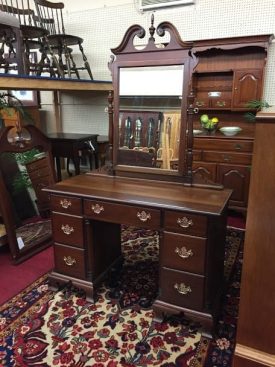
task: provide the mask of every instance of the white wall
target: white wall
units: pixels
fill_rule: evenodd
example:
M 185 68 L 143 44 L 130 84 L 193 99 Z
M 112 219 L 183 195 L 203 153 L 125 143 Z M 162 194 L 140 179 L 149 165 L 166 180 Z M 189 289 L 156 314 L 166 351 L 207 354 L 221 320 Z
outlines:
M 92 9 L 99 8 L 103 8 L 107 7 L 120 5 L 130 3 L 133 1 L 129 0 L 76 0 L 63 0 L 63 2 L 65 6 L 66 11 L 71 12 L 82 10 Z
M 155 27 L 163 20 L 169 21 L 175 25 L 184 41 L 193 40 L 275 33 L 275 0 L 210 0 L 196 0 L 195 4 L 173 9 L 160 10 L 155 12 Z M 147 31 L 150 25 L 151 13 L 141 13 L 137 8 L 138 0 L 99 0 L 95 1 L 81 0 L 64 0 L 66 12 L 65 21 L 67 33 L 76 34 L 84 39 L 84 48 L 92 69 L 95 80 L 110 80 L 111 77 L 107 65 L 111 53 L 110 49 L 119 45 L 126 30 L 131 24 L 141 24 Z M 74 95 L 63 95 L 63 114 L 64 122 L 63 127 L 64 131 L 96 133 L 107 134 L 108 116 L 104 111 L 107 101 L 101 98 L 94 99 L 89 97 L 80 99 Z M 264 97 L 270 104 L 275 104 L 275 48 L 273 43 L 270 49 L 267 67 Z

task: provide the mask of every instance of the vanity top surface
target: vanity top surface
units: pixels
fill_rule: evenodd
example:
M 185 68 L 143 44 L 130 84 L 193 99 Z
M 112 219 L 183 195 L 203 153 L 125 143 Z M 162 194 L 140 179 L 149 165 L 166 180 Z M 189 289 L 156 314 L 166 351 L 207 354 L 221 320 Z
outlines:
M 128 178 L 116 176 L 110 176 L 101 174 L 88 173 L 75 176 L 57 183 L 44 190 L 53 194 L 74 195 L 81 197 L 90 199 L 103 200 L 132 205 L 144 205 L 159 208 L 204 213 L 215 215 L 220 215 L 224 210 L 230 197 L 232 191 L 228 189 L 214 189 L 186 186 L 180 183 L 174 183 L 170 182 Z

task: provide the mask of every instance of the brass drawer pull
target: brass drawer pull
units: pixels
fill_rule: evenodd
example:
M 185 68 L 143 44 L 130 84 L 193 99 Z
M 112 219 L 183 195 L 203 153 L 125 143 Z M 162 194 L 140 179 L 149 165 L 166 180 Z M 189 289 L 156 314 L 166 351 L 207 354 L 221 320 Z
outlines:
M 196 103 L 196 106 L 200 107 L 205 105 L 206 104 L 202 101 L 196 101 L 195 105 Z
M 176 283 L 174 286 L 174 287 L 178 292 L 179 293 L 182 295 L 187 295 L 187 294 L 192 292 L 192 290 L 190 286 L 187 286 L 183 283 L 179 283 L 181 284 Z
M 188 228 L 188 227 L 193 225 L 194 224 L 191 218 L 190 220 L 186 217 L 181 217 L 183 218 L 179 218 L 177 219 L 177 223 L 180 227 L 184 228 Z
M 226 102 L 224 101 L 217 101 L 216 104 L 216 106 L 222 107 L 226 105 Z
M 226 161 L 231 161 L 231 156 L 229 155 L 223 155 L 223 160 Z
M 183 247 L 180 248 L 176 247 L 175 249 L 175 253 L 179 255 L 178 256 L 184 259 L 186 259 L 193 256 L 193 253 L 191 249 L 189 250 L 187 250 L 187 248 L 183 246 Z
M 100 204 L 96 204 L 91 206 L 92 211 L 96 214 L 100 214 L 103 210 L 104 212 L 104 207 L 99 205 Z
M 61 204 L 62 208 L 68 209 L 72 204 L 71 201 L 70 201 L 66 199 L 61 199 L 60 202 L 60 206 Z
M 64 233 L 64 234 L 69 235 L 73 232 L 74 232 L 74 228 L 69 226 L 67 223 L 66 225 L 62 225 L 61 228 Z
M 72 265 L 76 264 L 76 259 L 75 259 L 70 256 L 66 257 L 65 255 L 63 259 L 65 263 L 65 264 L 69 266 L 74 266 Z
M 237 143 L 236 145 L 235 143 L 235 149 L 237 150 L 241 150 L 243 148 L 242 145 Z
M 140 212 L 137 212 L 137 217 L 141 220 L 139 221 L 145 222 L 146 222 L 146 221 L 151 219 L 151 214 L 149 213 L 147 213 L 144 211 Z

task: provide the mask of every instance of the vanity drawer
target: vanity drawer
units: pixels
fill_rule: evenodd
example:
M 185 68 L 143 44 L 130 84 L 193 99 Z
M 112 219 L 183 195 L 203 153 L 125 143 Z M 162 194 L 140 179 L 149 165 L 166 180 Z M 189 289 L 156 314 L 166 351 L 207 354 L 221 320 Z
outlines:
M 167 231 L 182 233 L 190 235 L 206 237 L 207 231 L 207 217 L 205 216 L 176 211 L 166 210 L 164 218 L 164 229 Z
M 244 153 L 226 152 L 222 151 L 224 152 L 205 151 L 204 153 L 203 151 L 203 160 L 209 162 L 221 162 L 241 164 L 247 165 L 251 164 L 252 158 L 252 154 Z
M 61 245 L 59 244 L 54 244 L 55 267 L 55 271 L 59 273 L 71 276 L 77 278 L 85 279 L 85 253 L 83 249 L 79 249 Z
M 194 141 L 193 149 L 210 150 L 226 151 L 239 152 L 252 152 L 253 150 L 253 141 L 247 141 L 234 139 L 234 140 L 229 138 L 227 139 L 195 138 Z
M 56 213 L 52 213 L 52 221 L 53 237 L 55 242 L 71 245 L 77 247 L 83 247 L 84 240 L 83 239 L 83 217 L 76 217 L 68 215 L 64 215 Z
M 205 277 L 193 274 L 165 268 L 161 268 L 160 273 L 160 300 L 169 303 L 182 307 L 195 309 L 198 310 L 202 310 L 204 301 L 204 287 Z
M 142 207 L 137 207 L 120 204 L 117 204 L 100 201 L 88 200 L 84 200 L 84 214 L 92 219 L 115 223 L 119 223 L 140 227 L 156 229 L 160 227 L 160 210 L 154 209 L 150 209 Z
M 51 207 L 52 211 L 56 211 L 69 214 L 81 215 L 82 214 L 82 210 L 81 199 L 79 198 L 71 197 L 67 196 L 51 195 L 50 199 L 51 203 Z
M 200 274 L 204 274 L 205 264 L 206 242 L 205 238 L 194 237 L 178 234 L 168 232 L 164 232 L 163 236 L 163 240 L 162 244 L 160 248 L 160 262 L 162 266 L 178 270 L 191 272 Z

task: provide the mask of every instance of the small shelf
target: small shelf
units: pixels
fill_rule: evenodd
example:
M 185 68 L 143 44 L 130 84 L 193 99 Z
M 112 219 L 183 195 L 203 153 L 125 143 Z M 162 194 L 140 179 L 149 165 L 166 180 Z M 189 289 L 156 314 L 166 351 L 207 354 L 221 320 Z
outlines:
M 203 70 L 196 70 L 195 69 L 194 74 L 202 75 L 200 74 L 227 74 L 225 73 L 231 74 L 229 73 L 233 74 L 233 70 L 231 69 L 221 70 L 223 69 L 219 70 L 215 69 L 212 70 L 207 69 Z

